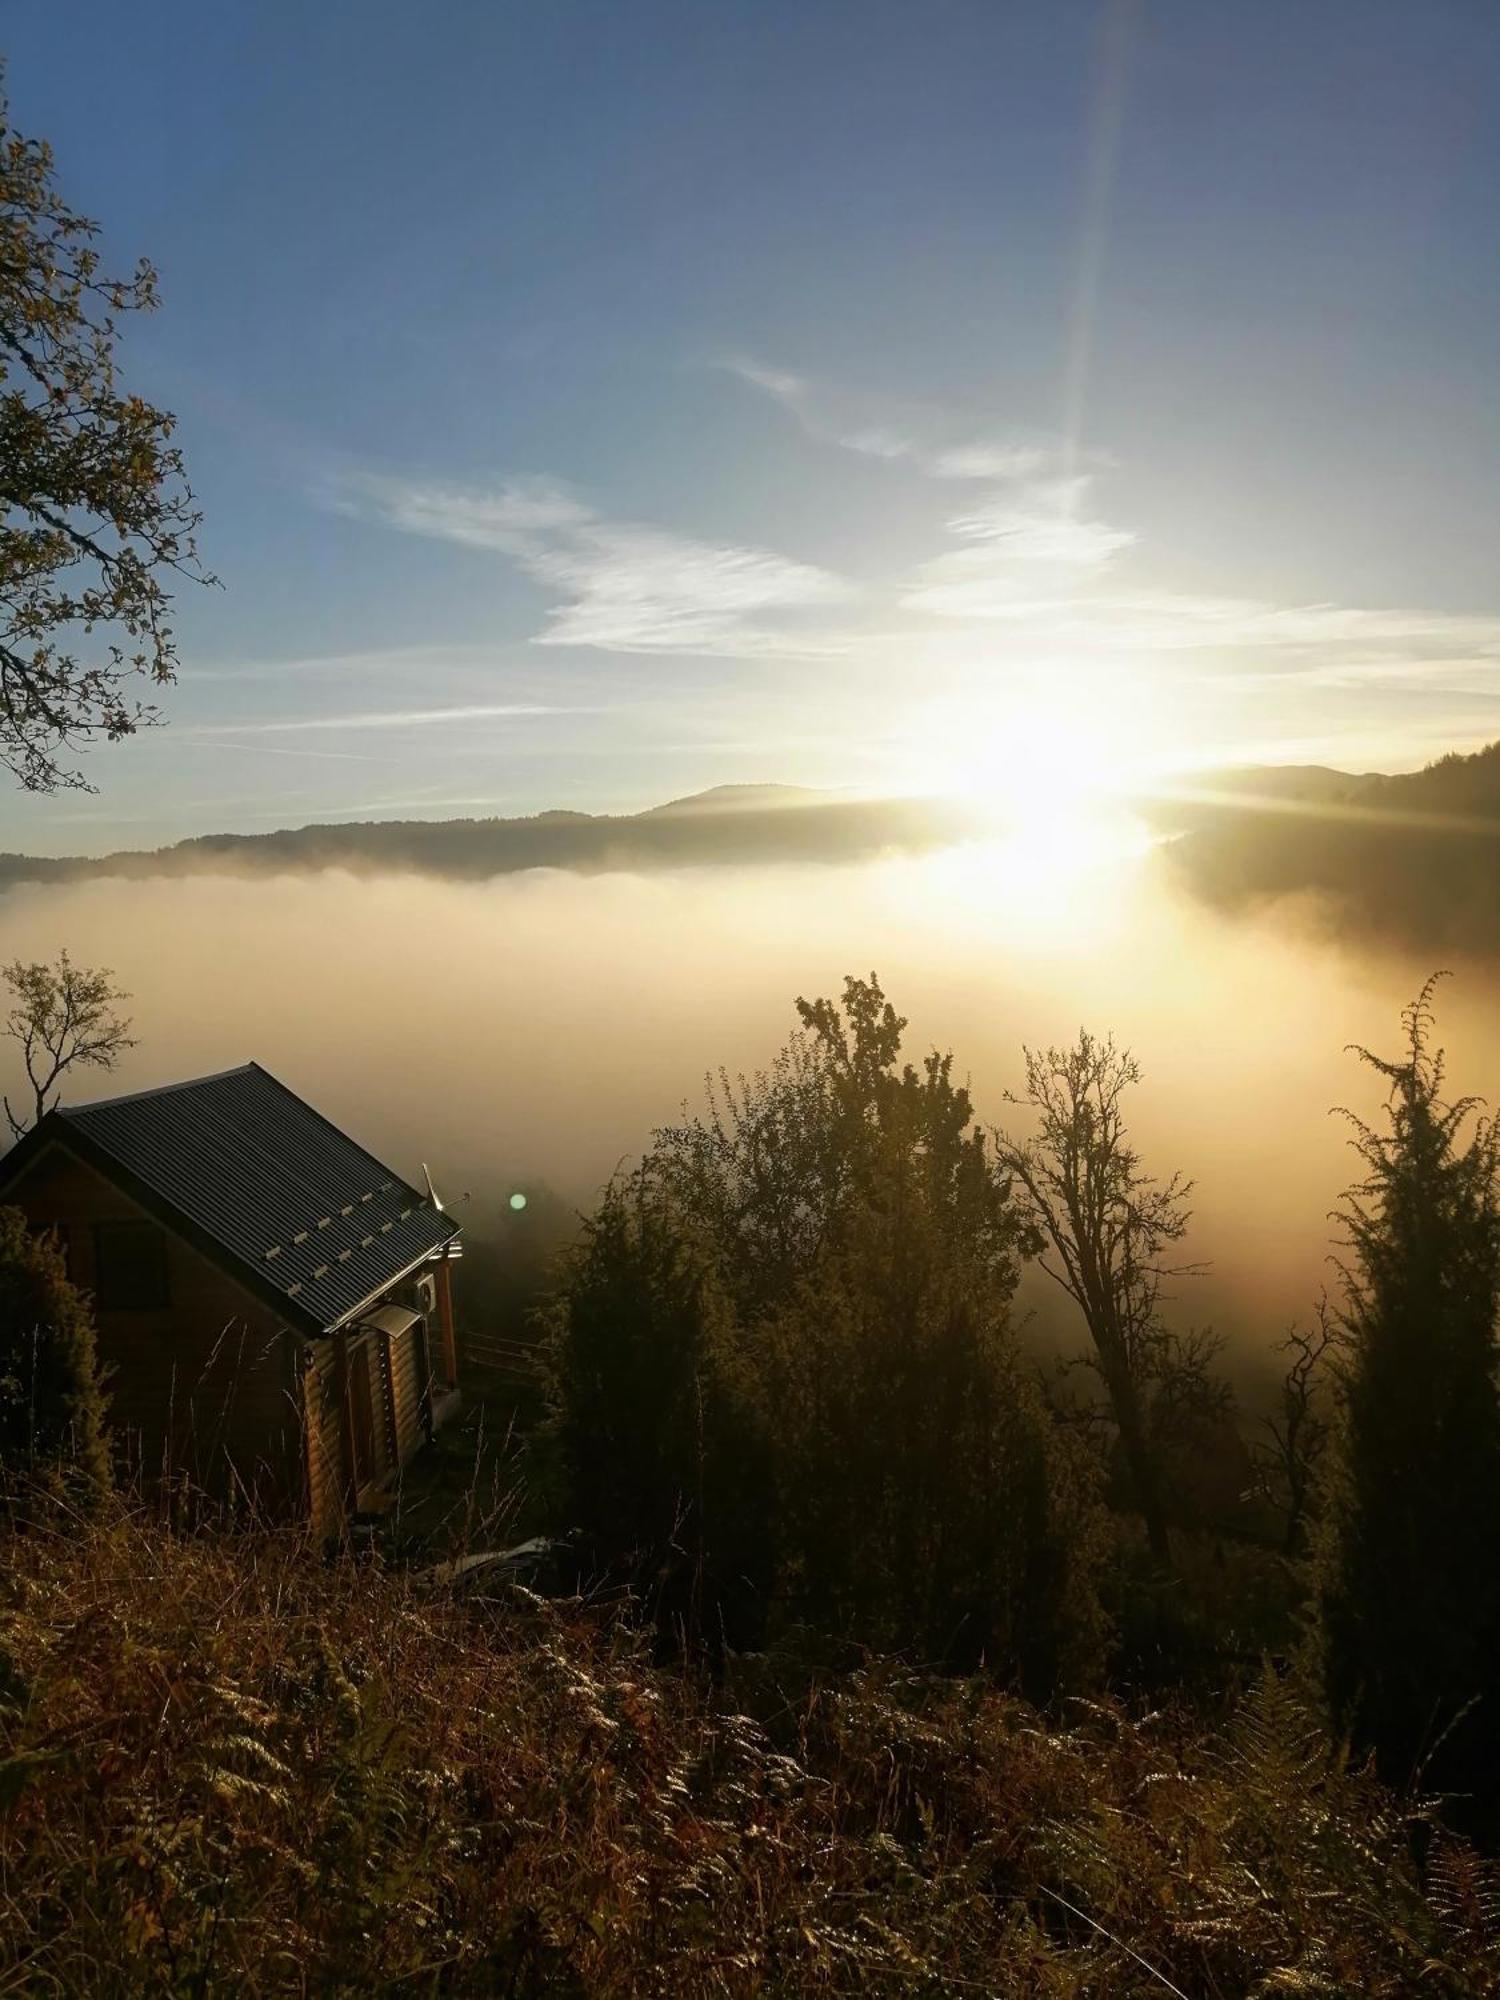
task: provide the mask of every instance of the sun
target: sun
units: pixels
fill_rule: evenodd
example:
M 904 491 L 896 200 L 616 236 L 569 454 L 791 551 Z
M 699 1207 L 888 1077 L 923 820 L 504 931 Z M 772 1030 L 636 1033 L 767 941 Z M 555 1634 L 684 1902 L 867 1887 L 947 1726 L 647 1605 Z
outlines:
M 1129 794 L 1140 789 L 1151 761 L 1151 719 L 1142 706 L 1119 700 L 1103 703 L 1097 682 L 1063 685 L 1044 699 L 951 699 L 928 705 L 914 721 L 911 750 L 921 788 L 962 802 L 982 824 L 1011 831 L 1044 827 L 1052 830 L 1115 810 Z
M 1018 711 L 988 729 L 958 753 L 949 788 L 975 805 L 986 818 L 1008 826 L 1052 826 L 1086 817 L 1120 788 L 1124 775 L 1103 732 L 1083 717 L 1068 717 L 1037 711 Z
M 1095 696 L 1071 705 L 1059 696 L 1048 700 L 945 703 L 930 710 L 915 742 L 927 789 L 960 803 L 974 836 L 952 851 L 937 872 L 947 897 L 971 910 L 1039 926 L 1066 925 L 1107 892 L 1107 882 L 1120 867 L 1132 864 L 1153 843 L 1131 800 L 1147 784 L 1150 761 L 1146 715 L 1105 710 Z

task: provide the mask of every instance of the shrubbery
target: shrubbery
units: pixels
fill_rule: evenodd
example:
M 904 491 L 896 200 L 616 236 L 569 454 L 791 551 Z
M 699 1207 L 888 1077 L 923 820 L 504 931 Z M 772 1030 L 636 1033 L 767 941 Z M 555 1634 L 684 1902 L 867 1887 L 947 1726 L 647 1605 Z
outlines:
M 87 1495 L 108 1487 L 110 1472 L 104 1433 L 104 1400 L 99 1387 L 92 1319 L 85 1299 L 68 1280 L 63 1254 L 54 1237 L 32 1233 L 21 1210 L 0 1206 L 0 1476 L 32 1478 L 46 1471 Z
M 0 1535 L 0 1989 L 89 1995 L 428 1992 L 483 1995 L 855 1996 L 965 1993 L 1109 2000 L 1152 1994 L 1488 1995 L 1500 1980 L 1500 1886 L 1494 1867 L 1338 1755 L 1286 1683 L 1265 1678 L 1223 1728 L 1172 1705 L 1135 1719 L 1111 1700 L 1067 1704 L 1049 1717 L 982 1679 L 940 1679 L 884 1664 L 821 1682 L 791 1679 L 767 1659 L 740 1660 L 712 1699 L 688 1676 L 651 1667 L 640 1634 L 522 1594 L 468 1603 L 374 1564 L 326 1564 L 292 1537 L 183 1537 L 117 1511 L 89 1529 Z

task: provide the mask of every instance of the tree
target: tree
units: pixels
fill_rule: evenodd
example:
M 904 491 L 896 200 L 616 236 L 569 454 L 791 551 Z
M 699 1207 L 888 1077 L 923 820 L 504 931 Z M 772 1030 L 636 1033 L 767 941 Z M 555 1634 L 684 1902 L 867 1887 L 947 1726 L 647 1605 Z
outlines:
M 55 1238 L 32 1233 L 20 1209 L 0 1207 L 0 1466 L 13 1475 L 56 1474 L 86 1493 L 102 1492 L 109 1484 L 109 1465 L 104 1433 L 104 1404 L 97 1373 L 93 1324 L 84 1298 L 67 1278 L 65 1260 Z
M 1433 979 L 1403 1013 L 1407 1049 L 1396 1061 L 1356 1051 L 1389 1085 L 1385 1119 L 1378 1127 L 1349 1114 L 1363 1175 L 1344 1196 L 1341 1415 L 1321 1589 L 1325 1676 L 1335 1713 L 1395 1784 L 1417 1779 L 1495 1792 L 1500 1735 L 1493 1676 L 1500 1643 L 1500 1393 L 1497 1389 L 1497 1311 L 1500 1307 L 1500 1136 L 1470 1097 L 1444 1102 L 1444 1056 L 1431 1048 Z
M 891 1149 L 924 1159 L 932 1197 L 1007 1295 L 1015 1288 L 1021 1257 L 1035 1247 L 1029 1227 L 994 1176 L 985 1135 L 975 1126 L 968 1092 L 952 1080 L 952 1055 L 929 1054 L 920 1069 L 898 1062 L 906 1021 L 893 1010 L 873 972 L 869 979 L 845 979 L 842 1010 L 829 999 L 796 1001 L 800 1027 L 766 1072 L 732 1081 L 724 1072 L 709 1080 L 707 1113 L 656 1133 L 644 1168 L 719 1252 L 727 1285 L 741 1311 L 752 1315 L 781 1301 L 815 1264 L 889 1165 Z
M 1320 1300 L 1313 1329 L 1292 1326 L 1279 1349 L 1288 1356 L 1276 1409 L 1258 1419 L 1263 1436 L 1252 1447 L 1252 1456 L 1262 1487 L 1283 1516 L 1282 1553 L 1291 1557 L 1305 1552 L 1308 1525 L 1332 1431 L 1325 1385 L 1339 1334 L 1327 1297 Z
M 737 1381 L 725 1301 L 710 1256 L 640 1171 L 613 1182 L 568 1259 L 546 1314 L 545 1343 L 553 1408 L 550 1429 L 570 1524 L 580 1532 L 587 1555 L 608 1571 L 628 1576 L 661 1624 L 716 1642 L 725 1626 L 736 1644 L 756 1636 L 769 1574 L 768 1515 L 755 1419 Z
M 6 1097 L 2 1102 L 12 1135 L 18 1138 L 55 1105 L 61 1078 L 73 1067 L 91 1067 L 113 1071 L 121 1055 L 135 1046 L 129 1018 L 114 1011 L 130 995 L 114 985 L 111 970 L 74 967 L 65 948 L 54 964 L 16 961 L 2 970 L 14 998 L 2 1032 L 20 1044 L 33 1100 L 33 1117 L 18 1116 Z
M 900 1061 L 904 1023 L 873 976 L 845 980 L 842 1002 L 798 1000 L 799 1028 L 766 1073 L 710 1085 L 708 1112 L 658 1134 L 641 1172 L 714 1262 L 743 1400 L 757 1409 L 770 1460 L 778 1600 L 785 1614 L 844 1638 L 990 1664 L 1038 1690 L 1085 1676 L 1099 1639 L 1096 1501 L 1016 1350 L 1008 1316 L 1022 1257 L 1036 1246 L 946 1054 L 931 1052 L 919 1066 Z
M 1152 1446 L 1150 1411 L 1153 1396 L 1165 1406 L 1196 1403 L 1214 1392 L 1207 1370 L 1214 1348 L 1199 1340 L 1185 1347 L 1162 1329 L 1158 1315 L 1165 1282 L 1196 1267 L 1167 1263 L 1167 1251 L 1186 1234 L 1191 1183 L 1176 1174 L 1163 1183 L 1149 1178 L 1128 1139 L 1123 1107 L 1126 1091 L 1140 1080 L 1139 1066 L 1129 1053 L 1084 1031 L 1069 1050 L 1026 1051 L 1025 1102 L 1038 1114 L 1038 1131 L 1025 1141 L 997 1135 L 999 1165 L 1020 1189 L 1029 1218 L 1048 1245 L 1040 1265 L 1079 1307 L 1092 1340 L 1092 1362 L 1103 1381 L 1133 1491 L 1154 1556 L 1165 1563 L 1171 1550 L 1160 1462 Z
M 0 760 L 29 791 L 88 786 L 62 759 L 74 745 L 101 735 L 116 741 L 157 717 L 131 690 L 136 681 L 164 684 L 174 679 L 176 657 L 165 578 L 175 573 L 202 581 L 194 538 L 199 519 L 173 434 L 175 418 L 116 385 L 117 315 L 156 308 L 156 273 L 143 260 L 130 277 L 105 277 L 93 244 L 98 225 L 73 212 L 54 187 L 52 150 L 10 128 L 8 104 L 0 94 L 0 621 Z M 94 645 L 95 632 L 117 635 Z
M 1088 1683 L 1098 1666 L 1104 1626 L 1096 1588 L 1103 1528 L 1090 1469 L 1046 1409 L 1034 1371 L 1019 1352 L 1008 1315 L 1013 1279 L 999 1276 L 942 1198 L 941 1178 L 893 1132 L 884 1171 L 873 1174 L 830 1241 L 790 1294 L 750 1335 L 751 1371 L 763 1394 L 773 1463 L 780 1596 L 792 1616 L 866 1645 L 914 1650 L 925 1659 L 969 1670 L 984 1664 L 1041 1699 Z

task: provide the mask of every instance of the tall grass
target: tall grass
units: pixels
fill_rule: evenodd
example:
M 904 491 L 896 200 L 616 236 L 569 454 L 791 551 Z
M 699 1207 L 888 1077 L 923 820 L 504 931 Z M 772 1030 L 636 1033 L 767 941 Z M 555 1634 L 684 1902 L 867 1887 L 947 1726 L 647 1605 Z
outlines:
M 890 1664 L 819 1682 L 761 1658 L 736 1661 L 716 1691 L 654 1668 L 626 1624 L 507 1588 L 488 1599 L 434 1590 L 417 1574 L 320 1554 L 292 1534 L 186 1535 L 121 1506 L 95 1522 L 52 1516 L 0 1525 L 0 1994 L 833 1994 L 1162 1995 L 1490 1993 L 1500 1982 L 1500 1886 L 1493 1867 L 1335 1755 L 1286 1682 L 1267 1676 L 1224 1727 L 1102 1702 L 1044 1715 L 984 1681 L 937 1680 Z

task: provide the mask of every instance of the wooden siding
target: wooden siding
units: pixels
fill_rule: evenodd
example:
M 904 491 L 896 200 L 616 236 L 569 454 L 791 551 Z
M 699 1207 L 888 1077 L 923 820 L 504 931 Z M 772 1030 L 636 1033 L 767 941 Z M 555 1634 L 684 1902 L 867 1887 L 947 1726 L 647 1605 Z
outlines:
M 344 1521 L 345 1474 L 341 1420 L 332 1340 L 316 1343 L 314 1357 L 304 1376 L 307 1449 L 307 1497 L 309 1524 L 314 1534 L 323 1540 L 337 1535 Z
M 271 1310 L 243 1290 L 185 1240 L 164 1229 L 168 1302 L 164 1307 L 130 1310 L 95 1308 L 99 1358 L 105 1374 L 110 1426 L 129 1466 L 149 1483 L 164 1475 L 188 1478 L 218 1499 L 237 1493 L 279 1508 L 305 1505 L 307 1479 L 303 1427 L 301 1345 Z M 62 1226 L 72 1280 L 91 1293 L 96 1283 L 95 1226 L 101 1223 L 155 1220 L 95 1170 L 58 1147 L 43 1153 L 8 1196 L 36 1227 Z
M 184 1239 L 164 1227 L 168 1304 L 146 1310 L 94 1309 L 112 1433 L 130 1468 L 150 1486 L 164 1474 L 186 1478 L 218 1499 L 241 1493 L 276 1512 L 301 1514 L 319 1537 L 342 1532 L 353 1465 L 346 1435 L 346 1385 L 338 1373 L 338 1336 L 306 1342 Z M 368 1369 L 369 1413 L 356 1504 L 367 1507 L 430 1436 L 429 1330 L 425 1321 L 394 1334 L 353 1326 L 343 1336 L 353 1393 L 355 1371 Z M 87 1293 L 96 1287 L 95 1230 L 98 1223 L 155 1221 L 138 1204 L 60 1146 L 42 1153 L 7 1197 L 37 1226 L 63 1229 L 71 1276 Z M 409 1303 L 416 1286 L 406 1278 L 387 1297 Z
M 422 1411 L 423 1393 L 420 1328 L 409 1327 L 389 1340 L 397 1464 L 404 1466 L 426 1440 Z

